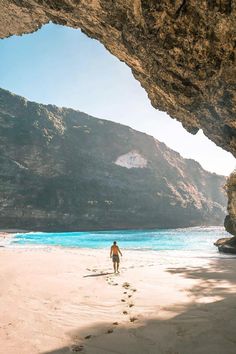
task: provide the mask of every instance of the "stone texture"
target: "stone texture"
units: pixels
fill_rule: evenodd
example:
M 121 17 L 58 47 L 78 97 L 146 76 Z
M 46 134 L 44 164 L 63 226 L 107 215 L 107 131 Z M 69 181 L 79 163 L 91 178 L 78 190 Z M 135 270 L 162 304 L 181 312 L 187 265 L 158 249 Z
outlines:
M 230 238 L 222 238 L 218 240 L 214 243 L 218 248 L 220 252 L 227 253 L 236 254 L 236 237 L 232 237 Z
M 31 230 L 45 230 L 49 231 L 133 228 L 171 228 L 204 225 L 221 225 L 225 216 L 226 198 L 223 188 L 227 178 L 206 171 L 194 160 L 184 159 L 178 154 L 150 136 L 136 131 L 126 126 L 95 118 L 78 111 L 30 102 L 20 97 L 0 89 L 0 161 L 1 165 L 0 180 L 0 228 L 17 228 Z M 122 161 L 122 166 L 116 163 Z
M 236 235 L 236 171 L 234 171 L 229 177 L 226 184 L 226 187 L 228 199 L 228 215 L 226 216 L 224 224 L 227 231 L 232 234 Z M 230 253 L 236 253 L 236 237 L 234 236 L 234 237 L 221 240 L 218 240 L 215 245 L 218 246 L 218 247 L 221 252 Z
M 161 1 L 151 0 L 51 0 L 0 0 L 0 37 L 6 37 L 15 34 L 22 34 L 36 30 L 42 25 L 50 21 L 56 23 L 81 29 L 91 37 L 97 39 L 103 43 L 108 50 L 130 66 L 134 75 L 145 89 L 154 107 L 167 112 L 172 117 L 179 120 L 188 131 L 194 134 L 200 129 L 213 141 L 218 145 L 236 156 L 236 122 L 235 118 L 236 102 L 236 70 L 235 59 L 236 25 L 235 17 L 236 11 L 236 0 L 165 0 Z M 234 216 L 230 214 L 225 223 L 232 225 L 227 229 L 235 233 L 236 228 Z M 236 205 L 236 200 L 232 198 L 228 203 Z
M 134 75 L 140 82 L 147 92 L 152 103 L 156 108 L 168 112 L 170 116 L 180 120 L 185 128 L 195 134 L 200 128 L 215 143 L 234 154 L 236 143 L 235 137 L 236 127 L 235 119 L 236 107 L 236 95 L 235 91 L 236 79 L 235 53 L 236 27 L 235 15 L 236 11 L 236 5 L 234 1 L 226 0 L 197 1 L 193 0 L 180 0 L 176 1 L 168 0 L 159 1 L 149 0 L 89 0 L 20 0 L 2 0 L 0 8 L 0 37 L 26 33 L 36 30 L 42 25 L 50 21 L 56 23 L 81 29 L 91 37 L 96 38 L 104 44 L 108 50 L 130 66 Z

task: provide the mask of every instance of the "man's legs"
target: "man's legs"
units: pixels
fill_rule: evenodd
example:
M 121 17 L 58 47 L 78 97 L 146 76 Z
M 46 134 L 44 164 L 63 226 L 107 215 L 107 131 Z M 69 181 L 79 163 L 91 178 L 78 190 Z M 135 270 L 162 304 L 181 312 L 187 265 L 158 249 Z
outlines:
M 119 262 L 117 262 L 117 273 L 119 273 Z
M 115 272 L 116 274 L 117 265 L 116 267 L 117 264 L 118 263 L 113 261 L 114 274 Z

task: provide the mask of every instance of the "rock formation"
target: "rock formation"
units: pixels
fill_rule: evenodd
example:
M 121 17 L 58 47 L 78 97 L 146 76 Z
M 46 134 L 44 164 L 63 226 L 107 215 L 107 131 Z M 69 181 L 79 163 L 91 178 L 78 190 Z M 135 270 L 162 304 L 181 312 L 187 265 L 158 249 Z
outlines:
M 228 197 L 228 211 L 229 215 L 226 216 L 224 224 L 227 231 L 231 234 L 236 235 L 236 171 L 234 171 L 229 177 L 226 184 L 226 188 Z M 231 238 L 220 239 L 214 244 L 218 247 L 219 251 L 227 253 L 232 253 L 236 254 L 236 236 Z
M 101 41 L 108 50 L 130 66 L 135 76 L 148 93 L 150 99 L 154 107 L 167 112 L 171 116 L 181 121 L 183 125 L 189 132 L 196 133 L 200 128 L 214 142 L 225 149 L 235 154 L 235 131 L 236 95 L 235 91 L 236 75 L 235 55 L 236 25 L 235 17 L 236 11 L 236 4 L 231 0 L 201 0 L 196 2 L 192 0 L 162 1 L 144 0 L 89 0 L 24 0 L 20 1 L 12 0 L 2 0 L 0 7 L 0 37 L 6 37 L 15 34 L 21 34 L 37 30 L 40 26 L 51 21 L 55 23 L 81 29 L 88 35 Z
M 223 238 L 219 239 L 214 243 L 218 248 L 220 252 L 235 254 L 236 254 L 236 244 L 235 237 L 232 237 L 228 238 Z
M 235 119 L 236 101 L 236 95 L 235 91 L 236 81 L 235 49 L 236 35 L 236 4 L 234 0 L 178 0 L 174 1 L 168 0 L 159 1 L 149 0 L 56 0 L 1 0 L 0 5 L 0 37 L 2 38 L 15 34 L 21 34 L 34 31 L 50 21 L 55 23 L 82 29 L 88 35 L 101 41 L 108 50 L 130 66 L 136 79 L 138 79 L 147 92 L 154 107 L 167 112 L 174 118 L 178 119 L 188 131 L 194 134 L 200 129 L 213 141 L 218 145 L 236 156 L 236 123 Z M 232 227 L 235 222 L 234 216 L 229 213 L 226 225 L 231 225 L 227 230 L 235 230 L 236 226 Z M 229 203 L 236 205 L 236 199 L 231 199 Z
M 162 143 L 150 136 L 136 131 L 126 126 L 95 118 L 81 112 L 70 109 L 30 102 L 5 90 L 0 90 L 0 159 L 1 163 L 0 186 L 0 228 L 18 228 L 30 230 L 45 230 L 49 231 L 132 228 L 171 228 L 204 225 L 222 225 L 225 214 L 226 198 L 222 188 L 226 181 L 225 177 L 207 172 L 194 160 L 185 159 Z

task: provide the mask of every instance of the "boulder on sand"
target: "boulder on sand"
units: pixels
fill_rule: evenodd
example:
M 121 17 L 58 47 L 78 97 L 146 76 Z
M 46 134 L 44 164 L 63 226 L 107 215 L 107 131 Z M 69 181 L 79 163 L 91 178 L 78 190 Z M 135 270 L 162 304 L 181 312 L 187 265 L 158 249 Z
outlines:
M 236 254 L 236 237 L 233 237 L 229 238 L 222 238 L 218 240 L 213 244 L 218 247 L 219 252 L 227 253 Z

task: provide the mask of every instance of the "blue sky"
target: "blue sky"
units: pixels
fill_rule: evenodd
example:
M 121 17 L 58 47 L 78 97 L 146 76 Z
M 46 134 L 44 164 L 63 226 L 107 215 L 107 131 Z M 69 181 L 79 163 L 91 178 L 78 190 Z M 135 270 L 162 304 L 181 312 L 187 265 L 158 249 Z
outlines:
M 79 31 L 57 25 L 49 24 L 35 33 L 19 37 L 15 36 L 0 41 L 0 55 L 1 59 L 0 74 L 0 86 L 33 101 L 78 109 L 94 116 L 110 120 L 131 126 L 133 128 L 147 133 L 166 143 L 169 147 L 181 153 L 182 156 L 195 159 L 207 170 L 221 174 L 228 175 L 235 167 L 235 160 L 231 154 L 226 152 L 207 139 L 201 131 L 195 136 L 186 132 L 180 123 L 172 119 L 165 113 L 155 110 L 151 105 L 146 93 L 132 75 L 131 70 L 123 63 L 109 53 L 98 41 L 90 39 Z

